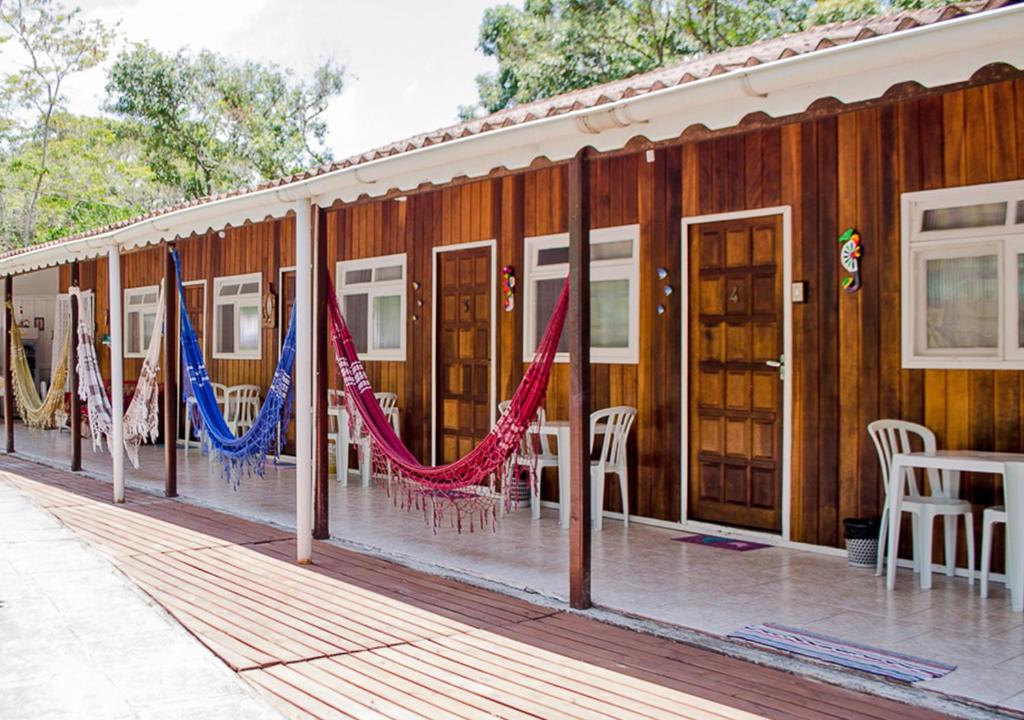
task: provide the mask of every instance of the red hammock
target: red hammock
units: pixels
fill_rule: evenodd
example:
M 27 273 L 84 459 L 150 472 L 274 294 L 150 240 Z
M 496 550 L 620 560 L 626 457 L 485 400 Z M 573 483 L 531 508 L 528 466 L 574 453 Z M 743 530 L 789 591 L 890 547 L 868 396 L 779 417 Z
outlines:
M 469 454 L 449 465 L 431 466 L 421 465 L 396 434 L 377 401 L 333 292 L 328 291 L 327 304 L 331 338 L 345 387 L 345 401 L 351 421 L 360 418 L 362 430 L 369 435 L 374 473 L 389 476 L 389 488 L 397 487 L 396 501 L 400 500 L 404 508 L 420 508 L 436 529 L 449 509 L 455 510 L 450 523 L 461 531 L 464 517 L 469 519 L 471 529 L 497 519 L 497 496 L 492 490 L 494 480 L 521 482 L 519 465 L 528 465 L 521 456 L 522 441 L 543 402 L 568 307 L 568 283 L 567 279 L 531 364 L 525 373 L 505 412 L 488 434 Z M 505 502 L 509 503 L 513 494 L 506 485 Z M 529 474 L 531 483 L 537 481 L 531 467 Z

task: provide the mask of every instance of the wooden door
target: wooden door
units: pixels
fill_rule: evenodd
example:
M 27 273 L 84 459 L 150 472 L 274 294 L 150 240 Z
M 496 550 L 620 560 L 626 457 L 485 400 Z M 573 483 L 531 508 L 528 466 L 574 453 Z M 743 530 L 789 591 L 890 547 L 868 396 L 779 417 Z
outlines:
M 779 215 L 704 224 L 692 228 L 689 239 L 689 445 L 688 516 L 692 519 L 772 531 L 781 530 L 782 375 L 780 368 L 768 364 L 780 362 L 783 346 L 782 227 Z
M 205 280 L 198 283 L 184 285 L 184 296 L 188 317 L 196 335 L 199 345 L 205 356 L 205 309 L 206 291 Z M 173 296 L 168 297 L 173 301 Z
M 281 270 L 279 274 L 279 282 L 277 306 L 278 317 L 277 321 L 278 359 L 287 333 L 295 300 L 296 290 L 296 275 L 295 270 Z M 288 427 L 282 450 L 284 454 L 295 455 L 295 423 L 291 422 Z M 314 342 L 326 342 L 327 338 L 319 338 Z
M 485 247 L 438 253 L 435 277 L 436 287 L 436 377 L 437 387 L 435 445 L 436 463 L 449 463 L 468 453 L 490 431 L 490 340 L 491 300 L 490 249 Z
M 204 361 L 209 359 L 205 356 L 206 300 L 206 281 L 184 283 L 184 298 L 188 317 L 196 336 L 200 348 L 204 356 Z M 182 402 L 178 412 L 179 437 L 185 437 L 185 418 L 186 408 Z M 183 380 L 181 376 L 182 370 L 179 357 L 178 378 L 178 388 L 183 390 Z M 168 297 L 168 302 L 173 302 L 176 298 L 176 294 Z

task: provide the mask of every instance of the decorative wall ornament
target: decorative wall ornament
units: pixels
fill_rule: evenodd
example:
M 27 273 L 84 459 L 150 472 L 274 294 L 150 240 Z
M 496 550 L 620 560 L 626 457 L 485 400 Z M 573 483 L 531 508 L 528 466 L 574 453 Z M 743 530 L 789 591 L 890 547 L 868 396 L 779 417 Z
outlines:
M 516 281 L 514 269 L 511 265 L 505 265 L 502 270 L 502 280 L 501 284 L 503 308 L 505 312 L 512 312 L 515 308 L 515 304 L 514 289 L 516 285 Z
M 261 320 L 263 328 L 275 328 L 277 324 L 277 295 L 271 282 L 263 295 L 261 307 Z
M 668 276 L 668 270 L 664 267 L 658 267 L 656 271 L 657 273 L 657 277 L 661 280 L 665 280 Z
M 665 296 L 670 296 L 674 293 L 674 289 L 672 285 L 665 285 L 663 288 L 663 292 Z
M 841 286 L 845 292 L 852 293 L 860 289 L 861 283 L 859 268 L 859 259 L 862 253 L 861 239 L 859 234 L 855 228 L 851 227 L 843 232 L 838 241 L 841 246 L 840 253 L 840 261 L 843 268 L 850 274 L 842 280 Z
M 659 304 L 656 309 L 656 311 L 658 315 L 662 315 L 666 312 L 666 308 L 663 304 Z

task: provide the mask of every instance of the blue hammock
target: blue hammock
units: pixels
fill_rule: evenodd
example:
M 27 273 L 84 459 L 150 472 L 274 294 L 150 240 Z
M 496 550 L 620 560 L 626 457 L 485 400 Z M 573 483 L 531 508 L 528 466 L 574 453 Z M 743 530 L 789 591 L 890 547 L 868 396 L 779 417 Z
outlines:
M 184 378 L 183 397 L 187 407 L 191 407 L 193 424 L 204 453 L 211 453 L 221 464 L 225 475 L 237 489 L 243 475 L 250 474 L 262 477 L 265 469 L 265 461 L 268 454 L 280 455 L 280 442 L 285 436 L 292 409 L 292 387 L 291 376 L 296 350 L 295 309 L 293 305 L 288 329 L 268 393 L 251 427 L 241 437 L 236 437 L 229 428 L 218 405 L 205 364 L 202 351 L 187 312 L 178 251 L 172 251 L 177 275 L 180 303 L 182 365 Z

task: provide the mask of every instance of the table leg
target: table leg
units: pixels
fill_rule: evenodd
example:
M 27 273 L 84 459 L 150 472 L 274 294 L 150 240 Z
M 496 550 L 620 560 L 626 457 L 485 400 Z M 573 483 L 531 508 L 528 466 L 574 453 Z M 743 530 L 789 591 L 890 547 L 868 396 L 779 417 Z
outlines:
M 1024 525 L 1021 521 L 1024 516 L 1024 463 L 1007 463 L 1003 486 L 1004 497 L 1007 513 L 1006 534 L 1008 554 L 1006 571 L 1009 579 L 1012 611 L 1024 612 Z
M 569 447 L 570 443 L 569 436 L 569 429 L 567 426 L 558 428 L 558 466 L 559 488 L 559 516 L 561 528 L 569 528 L 570 510 L 569 506 L 570 498 L 570 472 Z
M 337 470 L 339 480 L 343 486 L 348 486 L 349 449 L 350 445 L 349 428 L 349 421 L 347 411 L 343 411 L 339 414 L 338 421 L 339 460 Z
M 889 591 L 894 590 L 901 515 L 901 504 L 904 467 L 898 460 L 894 460 L 890 468 L 888 496 L 889 506 L 889 530 L 888 534 L 889 540 L 887 575 L 886 586 Z

